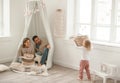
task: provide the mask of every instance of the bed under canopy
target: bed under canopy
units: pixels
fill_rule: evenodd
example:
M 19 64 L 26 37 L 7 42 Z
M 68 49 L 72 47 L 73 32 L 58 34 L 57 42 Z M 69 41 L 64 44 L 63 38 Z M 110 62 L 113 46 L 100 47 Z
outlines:
M 24 38 L 29 37 L 27 38 L 33 39 L 31 38 L 35 35 L 38 35 L 41 39 L 43 38 L 48 40 L 48 42 L 50 45 L 50 47 L 47 60 L 46 64 L 47 68 L 51 68 L 52 66 L 52 60 L 54 48 L 52 36 L 50 29 L 49 21 L 48 21 L 46 8 L 45 1 L 41 0 L 27 0 L 26 4 L 25 13 L 25 26 L 24 30 L 23 35 L 20 42 L 19 43 L 18 48 L 16 52 L 16 56 L 12 63 L 16 62 L 16 60 L 18 56 L 17 57 L 18 50 L 20 47 Z

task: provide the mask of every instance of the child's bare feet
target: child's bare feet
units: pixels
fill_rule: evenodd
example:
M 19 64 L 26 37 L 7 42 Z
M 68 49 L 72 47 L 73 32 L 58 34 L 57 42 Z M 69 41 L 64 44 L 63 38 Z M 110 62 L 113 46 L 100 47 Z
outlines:
M 76 78 L 81 81 L 83 80 L 79 78 L 81 77 Z

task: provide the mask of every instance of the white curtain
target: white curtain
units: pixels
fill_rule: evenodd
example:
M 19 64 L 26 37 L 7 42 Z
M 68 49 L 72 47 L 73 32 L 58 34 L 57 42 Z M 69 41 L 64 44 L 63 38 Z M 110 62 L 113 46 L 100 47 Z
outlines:
M 67 0 L 67 27 L 66 25 L 67 29 L 66 32 L 67 30 L 66 35 L 66 39 L 69 39 L 74 33 L 74 7 L 75 3 L 74 5 L 75 0 Z

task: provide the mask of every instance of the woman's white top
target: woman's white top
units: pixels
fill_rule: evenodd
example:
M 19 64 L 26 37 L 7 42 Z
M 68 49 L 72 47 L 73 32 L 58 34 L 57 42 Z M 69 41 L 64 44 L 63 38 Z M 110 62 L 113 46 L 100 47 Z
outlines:
M 82 49 L 81 60 L 89 60 L 90 58 L 90 51 L 86 49 L 86 48 L 82 46 L 81 49 Z

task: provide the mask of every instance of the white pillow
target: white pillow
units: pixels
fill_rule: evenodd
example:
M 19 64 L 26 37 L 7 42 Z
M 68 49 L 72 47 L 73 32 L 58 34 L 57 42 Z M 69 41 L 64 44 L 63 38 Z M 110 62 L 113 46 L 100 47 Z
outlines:
M 10 68 L 8 66 L 1 64 L 0 65 L 0 72 L 8 70 Z

